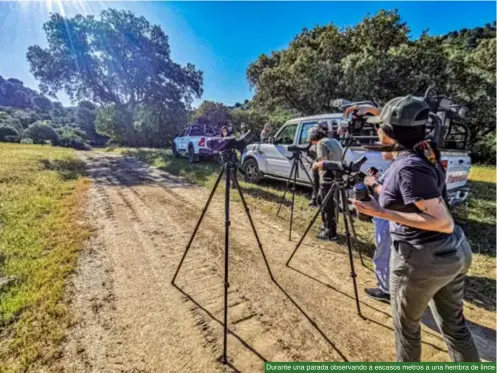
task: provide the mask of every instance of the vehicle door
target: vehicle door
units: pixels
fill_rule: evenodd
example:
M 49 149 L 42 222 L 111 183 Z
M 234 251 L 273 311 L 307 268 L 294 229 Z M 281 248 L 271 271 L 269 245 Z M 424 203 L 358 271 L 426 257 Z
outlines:
M 176 141 L 177 150 L 180 152 L 184 152 L 186 151 L 185 144 L 185 137 L 187 134 L 189 130 L 189 127 L 188 127 L 184 129 L 177 138 Z
M 312 179 L 311 169 L 313 161 L 311 157 L 307 153 L 302 153 L 302 163 L 299 168 L 298 180 L 305 183 L 310 183 L 309 177 Z M 318 124 L 318 121 L 304 121 L 301 126 L 299 130 L 299 134 L 297 144 L 301 146 L 304 146 L 308 144 L 308 133 L 310 129 Z M 319 122 L 324 122 L 323 120 Z
M 281 127 L 280 129 L 274 138 L 274 143 L 267 147 L 268 151 L 266 155 L 268 167 L 270 173 L 279 176 L 288 177 L 291 169 L 291 164 L 288 158 L 292 156 L 292 153 L 288 151 L 288 146 L 295 144 L 298 123 L 290 123 Z

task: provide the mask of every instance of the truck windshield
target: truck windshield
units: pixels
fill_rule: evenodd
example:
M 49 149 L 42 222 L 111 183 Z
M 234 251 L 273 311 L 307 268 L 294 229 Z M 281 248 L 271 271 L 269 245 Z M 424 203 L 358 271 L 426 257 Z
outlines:
M 294 140 L 296 136 L 297 124 L 289 124 L 285 126 L 284 126 L 278 134 L 276 138 L 278 144 L 285 145 L 290 145 L 294 143 Z

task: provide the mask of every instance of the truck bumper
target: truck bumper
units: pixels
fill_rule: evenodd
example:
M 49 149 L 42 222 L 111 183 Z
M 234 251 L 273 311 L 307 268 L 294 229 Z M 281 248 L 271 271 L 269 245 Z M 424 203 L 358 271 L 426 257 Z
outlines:
M 216 151 L 214 151 L 208 148 L 199 148 L 199 155 L 202 156 L 213 156 L 217 154 L 219 153 Z
M 463 186 L 465 187 L 462 187 L 447 191 L 449 201 L 449 205 L 453 207 L 459 205 L 467 200 L 469 193 L 469 187 L 467 186 Z

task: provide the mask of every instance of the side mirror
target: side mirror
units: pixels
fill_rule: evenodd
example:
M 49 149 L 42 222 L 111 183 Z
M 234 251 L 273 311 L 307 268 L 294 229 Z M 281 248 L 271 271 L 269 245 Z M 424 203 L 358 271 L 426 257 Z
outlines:
M 277 140 L 273 137 L 271 137 L 273 136 L 269 137 L 268 142 L 272 144 L 277 144 Z

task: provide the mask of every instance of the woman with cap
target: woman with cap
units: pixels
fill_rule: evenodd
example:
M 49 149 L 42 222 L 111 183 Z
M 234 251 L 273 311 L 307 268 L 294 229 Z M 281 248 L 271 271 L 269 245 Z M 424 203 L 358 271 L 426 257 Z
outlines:
M 394 158 L 383 184 L 378 203 L 374 198 L 370 202 L 352 201 L 359 213 L 389 220 L 392 243 L 390 278 L 390 290 L 397 361 L 421 361 L 421 347 L 420 320 L 425 310 L 429 305 L 446 342 L 451 359 L 458 362 L 471 362 L 480 361 L 479 354 L 463 314 L 463 298 L 464 280 L 471 263 L 472 253 L 466 237 L 460 228 L 455 225 L 445 200 L 445 174 L 440 164 L 440 154 L 433 142 L 425 140 L 425 132 L 430 108 L 423 99 L 411 96 L 396 98 L 387 103 L 379 116 L 370 118 L 368 122 L 376 124 L 383 151 L 393 151 Z

